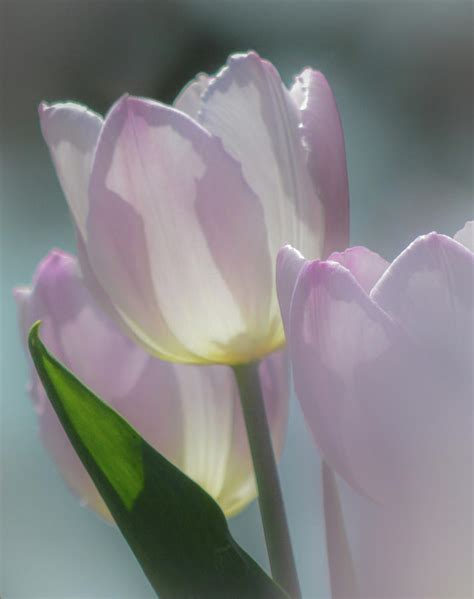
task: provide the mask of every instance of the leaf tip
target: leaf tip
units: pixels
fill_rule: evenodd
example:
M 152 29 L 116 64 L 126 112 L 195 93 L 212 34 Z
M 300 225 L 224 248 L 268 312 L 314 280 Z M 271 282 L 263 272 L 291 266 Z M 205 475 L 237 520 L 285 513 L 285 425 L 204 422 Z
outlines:
M 28 337 L 28 342 L 30 353 L 34 354 L 33 353 L 37 346 L 38 342 L 40 342 L 39 335 L 39 331 L 42 323 L 41 320 L 37 320 L 32 326 L 29 332 Z

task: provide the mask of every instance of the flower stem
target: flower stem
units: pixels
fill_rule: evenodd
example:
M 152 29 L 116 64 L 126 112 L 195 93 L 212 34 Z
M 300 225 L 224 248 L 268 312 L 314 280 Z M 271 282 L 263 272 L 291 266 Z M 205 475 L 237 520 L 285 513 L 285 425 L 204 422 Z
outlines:
M 234 366 L 233 371 L 238 385 L 243 413 L 245 421 L 256 479 L 258 491 L 258 497 L 265 537 L 272 575 L 275 581 L 287 591 L 293 599 L 299 599 L 301 595 L 293 553 L 274 453 L 261 389 L 257 362 L 243 365 Z

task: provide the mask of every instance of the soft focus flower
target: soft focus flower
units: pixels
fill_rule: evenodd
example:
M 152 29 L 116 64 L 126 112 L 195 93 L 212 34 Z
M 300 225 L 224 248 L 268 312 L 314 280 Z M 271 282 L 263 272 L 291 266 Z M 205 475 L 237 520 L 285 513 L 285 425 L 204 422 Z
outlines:
M 325 504 L 329 558 L 334 597 L 391 598 L 472 597 L 473 451 L 473 403 L 474 255 L 467 247 L 448 237 L 433 233 L 417 238 L 391 265 L 365 248 L 353 248 L 326 261 L 306 262 L 299 253 L 287 246 L 279 254 L 277 270 L 279 294 L 289 343 L 295 387 L 308 425 L 327 465 L 324 469 Z M 455 237 L 472 244 L 472 224 Z M 329 466 L 342 478 L 335 478 Z
M 151 100 L 126 96 L 118 100 L 104 119 L 84 107 L 71 103 L 40 106 L 41 127 L 77 228 L 79 256 L 86 283 L 103 307 L 148 351 L 167 360 L 192 363 L 244 363 L 261 358 L 285 343 L 275 287 L 275 262 L 278 249 L 287 242 L 299 247 L 307 256 L 320 257 L 347 246 L 348 222 L 348 191 L 343 134 L 333 94 L 323 75 L 307 68 L 296 79 L 291 91 L 285 88 L 276 69 L 253 52 L 230 57 L 226 66 L 213 77 L 201 74 L 182 91 L 172 107 Z
M 236 385 L 231 367 L 180 365 L 164 362 L 151 356 L 123 335 L 94 302 L 82 282 L 76 261 L 73 257 L 54 250 L 39 264 L 32 287 L 15 289 L 22 333 L 25 343 L 29 328 L 38 319 L 42 320 L 41 336 L 49 350 L 80 379 L 128 420 L 147 441 L 215 498 L 227 516 L 233 515 L 249 503 L 256 495 L 252 464 Z M 110 518 L 108 510 L 72 447 L 31 364 L 31 396 L 38 412 L 40 434 L 45 445 L 68 484 L 85 503 L 106 518 Z M 287 419 L 287 391 L 285 359 L 281 351 L 261 362 L 260 375 L 275 452 L 281 454 Z

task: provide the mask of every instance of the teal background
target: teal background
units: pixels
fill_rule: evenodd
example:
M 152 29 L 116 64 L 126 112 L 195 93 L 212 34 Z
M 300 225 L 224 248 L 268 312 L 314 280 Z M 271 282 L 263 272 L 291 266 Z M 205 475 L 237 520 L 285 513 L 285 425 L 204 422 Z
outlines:
M 25 357 L 18 336 L 12 286 L 29 283 L 38 261 L 54 246 L 74 252 L 73 232 L 66 207 L 39 129 L 36 109 L 41 100 L 75 99 L 103 112 L 124 91 L 169 101 L 197 71 L 216 71 L 230 52 L 253 48 L 276 65 L 287 83 L 307 64 L 324 71 L 336 93 L 345 131 L 351 195 L 351 244 L 364 244 L 391 259 L 417 235 L 433 230 L 451 235 L 473 216 L 472 137 L 473 3 L 456 1 L 392 2 L 217 1 L 177 0 L 149 2 L 23 1 L 0 0 L 0 97 L 1 303 L 1 447 L 0 594 L 3 599 L 142 599 L 154 595 L 119 533 L 80 506 L 65 486 L 38 440 L 34 412 L 25 391 L 27 376 Z M 288 440 L 280 468 L 305 598 L 329 596 L 318 459 L 297 406 L 293 400 Z M 241 544 L 265 566 L 265 552 L 256 504 L 232 521 L 232 528 Z

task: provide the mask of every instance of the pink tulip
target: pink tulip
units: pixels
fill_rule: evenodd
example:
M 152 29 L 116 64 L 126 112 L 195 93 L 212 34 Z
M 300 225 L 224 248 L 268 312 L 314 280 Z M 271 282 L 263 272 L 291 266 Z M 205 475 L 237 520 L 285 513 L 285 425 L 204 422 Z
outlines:
M 216 499 L 227 516 L 235 515 L 257 495 L 252 465 L 237 388 L 231 368 L 226 366 L 200 366 L 171 364 L 152 357 L 122 334 L 113 321 L 101 311 L 84 287 L 75 258 L 58 251 L 52 251 L 40 264 L 35 275 L 32 288 L 15 289 L 21 330 L 25 344 L 29 328 L 38 319 L 42 320 L 41 336 L 49 350 L 80 379 L 128 420 L 146 440 Z M 110 519 L 110 514 L 72 447 L 31 364 L 30 392 L 38 414 L 40 434 L 45 445 L 66 481 L 82 501 L 104 517 Z M 287 420 L 287 403 L 286 362 L 283 352 L 268 357 L 260 366 L 261 381 L 275 452 L 280 456 Z
M 287 242 L 299 247 L 310 257 L 321 257 L 348 244 L 348 191 L 343 134 L 333 94 L 322 74 L 306 68 L 288 91 L 273 66 L 253 52 L 233 56 L 215 76 L 200 75 L 183 90 L 172 107 L 147 99 L 122 96 L 104 118 L 81 106 L 71 103 L 40 106 L 41 127 L 78 232 L 79 257 L 87 286 L 110 315 L 150 353 L 175 362 L 239 364 L 256 360 L 283 346 L 284 336 L 275 287 L 275 262 L 278 249 Z
M 325 509 L 331 582 L 334 597 L 383 598 L 471 597 L 473 589 L 473 402 L 474 254 L 460 242 L 472 246 L 472 223 L 453 239 L 433 233 L 418 238 L 390 264 L 365 248 L 353 248 L 341 254 L 333 254 L 328 261 L 306 262 L 298 252 L 286 246 L 279 254 L 277 270 L 279 297 L 288 338 L 296 392 L 315 441 L 325 461 L 324 476 Z

